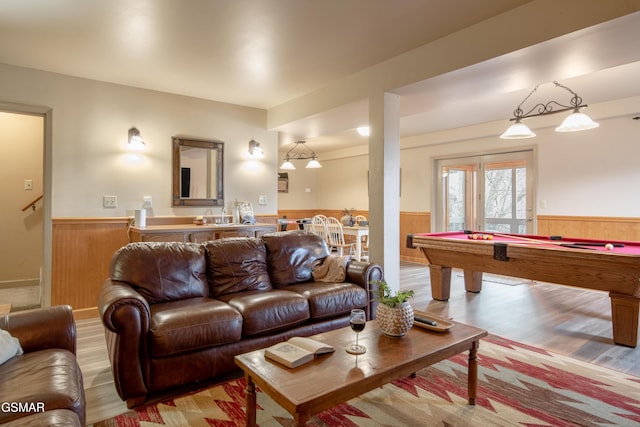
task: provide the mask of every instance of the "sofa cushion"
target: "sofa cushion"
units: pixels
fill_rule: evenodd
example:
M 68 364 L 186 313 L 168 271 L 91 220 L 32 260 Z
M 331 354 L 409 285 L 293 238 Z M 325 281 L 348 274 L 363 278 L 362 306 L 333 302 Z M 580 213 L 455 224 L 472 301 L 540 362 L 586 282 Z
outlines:
M 249 291 L 227 294 L 218 298 L 227 303 L 241 313 L 243 318 L 243 336 L 251 336 L 264 334 L 293 327 L 306 321 L 310 316 L 309 308 L 306 298 L 297 293 L 284 290 L 273 289 L 266 291 Z
M 204 243 L 206 253 L 207 273 L 210 296 L 214 298 L 218 296 L 236 292 L 255 290 L 263 290 L 272 289 L 266 262 L 266 249 L 262 240 L 254 238 L 241 238 L 237 237 L 217 240 Z
M 263 236 L 267 252 L 267 263 L 272 285 L 276 287 L 280 287 L 295 283 L 305 282 L 312 280 L 312 273 L 315 268 L 322 264 L 323 259 L 329 255 L 329 251 L 326 242 L 319 236 L 313 233 L 304 231 L 293 231 L 268 234 Z
M 368 298 L 367 291 L 363 288 L 357 285 L 345 282 L 338 283 L 320 282 L 309 282 L 288 286 L 286 289 L 300 294 L 308 300 L 309 308 L 312 319 L 319 319 L 326 318 L 348 313 L 353 309 L 366 307 L 368 303 Z
M 49 349 L 22 354 L 16 356 L 0 366 L 0 395 L 3 401 L 20 402 L 32 402 L 41 403 L 47 411 L 58 409 L 68 409 L 74 411 L 83 424 L 85 420 L 85 400 L 83 386 L 82 375 L 74 354 L 67 350 L 55 349 Z M 15 419 L 31 415 L 35 412 L 30 410 L 26 412 L 0 411 L 0 424 Z
M 206 297 L 208 293 L 204 249 L 201 245 L 177 242 L 138 242 L 129 244 L 119 249 L 113 256 L 110 269 L 111 279 L 128 283 L 151 304 L 193 297 Z
M 227 304 L 214 299 L 200 297 L 150 305 L 151 316 L 150 321 L 150 352 L 153 357 L 161 357 L 183 353 L 237 341 L 241 339 L 242 327 L 242 317 L 240 313 Z

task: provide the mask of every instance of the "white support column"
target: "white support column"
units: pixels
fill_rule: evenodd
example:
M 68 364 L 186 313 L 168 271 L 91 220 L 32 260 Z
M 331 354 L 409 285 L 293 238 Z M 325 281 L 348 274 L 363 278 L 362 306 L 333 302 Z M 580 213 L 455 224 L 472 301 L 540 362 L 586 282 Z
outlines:
M 400 239 L 399 232 L 400 210 L 400 140 L 399 117 L 399 96 L 395 94 L 380 92 L 370 96 L 369 111 L 369 121 L 371 132 L 369 139 L 369 205 L 370 237 L 370 260 L 383 265 L 385 278 L 393 290 L 399 290 L 400 264 Z

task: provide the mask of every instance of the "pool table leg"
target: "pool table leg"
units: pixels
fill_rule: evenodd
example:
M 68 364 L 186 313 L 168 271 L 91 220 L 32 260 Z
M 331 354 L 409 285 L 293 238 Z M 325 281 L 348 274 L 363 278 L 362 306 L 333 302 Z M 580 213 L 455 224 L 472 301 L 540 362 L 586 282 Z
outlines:
M 464 269 L 464 273 L 465 291 L 477 293 L 481 291 L 482 287 L 482 278 L 483 274 L 481 271 L 465 270 Z
M 429 267 L 430 272 L 431 288 L 432 298 L 436 300 L 445 301 L 449 299 L 450 295 L 451 267 L 446 267 L 430 264 Z
M 615 343 L 635 348 L 637 344 L 639 315 L 640 299 L 634 296 L 614 293 L 614 292 L 609 293 L 611 303 L 612 313 L 613 335 Z

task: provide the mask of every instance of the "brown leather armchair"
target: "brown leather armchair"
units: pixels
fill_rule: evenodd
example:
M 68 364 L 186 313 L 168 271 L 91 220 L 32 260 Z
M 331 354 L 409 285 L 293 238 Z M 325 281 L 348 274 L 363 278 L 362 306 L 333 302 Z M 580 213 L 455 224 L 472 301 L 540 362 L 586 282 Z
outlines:
M 0 424 L 8 426 L 85 426 L 86 408 L 82 374 L 75 357 L 76 347 L 76 326 L 70 306 L 57 306 L 11 313 L 0 316 L 0 329 L 6 330 L 13 336 L 19 339 L 24 354 L 13 357 L 0 366 Z

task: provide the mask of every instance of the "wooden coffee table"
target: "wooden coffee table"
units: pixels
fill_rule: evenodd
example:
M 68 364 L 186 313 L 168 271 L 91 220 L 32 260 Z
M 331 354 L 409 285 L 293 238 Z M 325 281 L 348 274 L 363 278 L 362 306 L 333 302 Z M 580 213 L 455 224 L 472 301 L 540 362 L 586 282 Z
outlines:
M 263 349 L 235 356 L 235 363 L 245 372 L 246 388 L 247 426 L 256 426 L 256 385 L 293 416 L 296 426 L 304 426 L 311 416 L 395 380 L 412 374 L 423 368 L 465 351 L 469 351 L 468 378 L 468 400 L 470 405 L 475 405 L 477 385 L 477 354 L 480 338 L 487 336 L 487 331 L 467 325 L 455 322 L 453 327 L 445 332 L 435 332 L 414 326 L 403 338 L 389 337 L 383 334 L 375 321 L 368 321 L 364 331 L 360 333 L 359 342 L 367 347 L 367 353 L 357 356 L 346 353 L 345 347 L 355 342 L 355 333 L 348 327 L 316 335 L 312 338 L 335 346 L 336 352 L 320 356 L 310 363 L 291 370 L 265 358 Z

